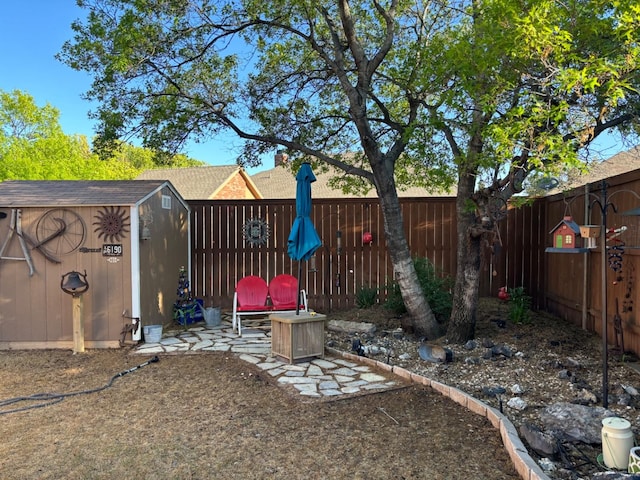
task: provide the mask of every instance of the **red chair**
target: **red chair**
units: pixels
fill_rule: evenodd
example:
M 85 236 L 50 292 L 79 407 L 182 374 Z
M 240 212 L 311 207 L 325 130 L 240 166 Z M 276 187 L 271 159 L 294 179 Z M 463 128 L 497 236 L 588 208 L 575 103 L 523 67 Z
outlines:
M 298 294 L 298 281 L 294 276 L 287 274 L 280 274 L 273 278 L 269 285 L 269 295 L 271 299 L 273 310 L 295 310 L 297 302 L 299 301 Z
M 232 319 L 232 328 L 235 330 L 238 324 L 238 334 L 241 335 L 241 318 L 242 314 L 266 314 L 271 310 L 271 306 L 267 305 L 268 287 L 266 281 L 260 277 L 254 276 L 247 276 L 238 281 L 234 295 Z

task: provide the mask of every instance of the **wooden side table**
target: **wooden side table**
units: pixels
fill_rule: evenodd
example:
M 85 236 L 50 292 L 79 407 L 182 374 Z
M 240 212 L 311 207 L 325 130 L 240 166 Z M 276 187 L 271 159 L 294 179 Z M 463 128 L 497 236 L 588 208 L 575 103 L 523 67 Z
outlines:
M 298 315 L 293 312 L 270 314 L 272 330 L 272 356 L 283 358 L 290 364 L 316 357 L 324 357 L 325 324 L 326 316 L 321 314 L 312 314 L 308 312 L 302 312 Z

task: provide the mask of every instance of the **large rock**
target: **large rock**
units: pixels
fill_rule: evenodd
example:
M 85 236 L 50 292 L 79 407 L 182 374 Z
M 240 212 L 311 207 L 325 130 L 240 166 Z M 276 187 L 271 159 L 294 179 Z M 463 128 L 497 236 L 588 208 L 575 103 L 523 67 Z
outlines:
M 365 322 L 357 322 L 338 320 L 330 320 L 327 327 L 331 331 L 347 333 L 373 334 L 376 330 L 376 326 L 374 324 Z
M 540 421 L 543 423 L 545 431 L 552 431 L 562 440 L 573 442 L 580 442 L 590 444 L 601 444 L 601 438 L 602 420 L 607 417 L 614 416 L 613 412 L 602 407 L 592 407 L 564 402 L 554 404 L 550 405 L 543 410 L 540 415 Z
M 423 360 L 433 362 L 448 363 L 453 361 L 453 353 L 450 349 L 434 344 L 422 343 L 419 347 L 418 351 L 419 355 Z
M 555 437 L 548 433 L 543 432 L 535 426 L 529 423 L 525 423 L 520 426 L 520 434 L 534 451 L 542 457 L 555 457 L 559 451 L 558 443 Z

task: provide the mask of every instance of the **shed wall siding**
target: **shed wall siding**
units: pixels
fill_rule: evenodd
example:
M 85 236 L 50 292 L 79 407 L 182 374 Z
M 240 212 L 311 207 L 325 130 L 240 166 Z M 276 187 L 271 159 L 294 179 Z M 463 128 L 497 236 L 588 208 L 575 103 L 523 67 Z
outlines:
M 131 303 L 131 262 L 130 233 L 124 233 L 120 240 L 100 238 L 94 224 L 104 210 L 98 207 L 75 207 L 70 209 L 82 218 L 85 230 L 84 243 L 80 246 L 87 250 L 77 249 L 69 254 L 59 255 L 60 264 L 48 260 L 36 250 L 29 249 L 35 270 L 34 276 L 29 276 L 28 264 L 24 261 L 0 260 L 0 345 L 10 342 L 27 342 L 53 344 L 72 341 L 72 298 L 60 289 L 62 275 L 74 270 L 87 274 L 89 289 L 83 296 L 86 342 L 111 342 L 116 344 L 123 325 L 122 310 Z M 50 208 L 22 208 L 22 230 L 35 240 L 38 222 Z M 102 243 L 123 243 L 123 257 L 112 257 L 116 261 L 110 261 L 101 254 Z M 15 235 L 3 256 L 24 256 Z M 0 222 L 0 240 L 4 242 L 9 230 L 10 209 L 1 209 L 9 214 L 7 218 Z M 128 214 L 130 207 L 121 207 Z
M 158 324 L 169 325 L 173 322 L 172 306 L 176 299 L 177 295 L 178 276 L 179 268 L 183 266 L 188 269 L 189 263 L 188 244 L 189 228 L 189 218 L 187 212 L 171 191 L 165 188 L 144 202 L 140 207 L 140 218 L 152 218 L 149 227 L 151 235 L 151 240 L 140 241 L 140 264 L 141 276 L 140 295 L 141 319 L 142 325 Z M 170 195 L 172 199 L 170 211 L 162 208 L 162 195 Z

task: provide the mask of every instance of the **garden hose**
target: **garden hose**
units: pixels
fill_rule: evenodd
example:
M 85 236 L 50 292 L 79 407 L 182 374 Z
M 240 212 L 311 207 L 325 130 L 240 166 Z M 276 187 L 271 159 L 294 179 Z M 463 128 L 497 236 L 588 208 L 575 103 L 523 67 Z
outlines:
M 17 397 L 0 401 L 0 408 L 1 408 L 21 402 L 41 402 L 36 404 L 10 410 L 0 411 L 0 415 L 40 408 L 62 402 L 65 398 L 80 395 L 96 393 L 111 387 L 115 380 L 127 374 L 135 371 L 145 366 L 159 361 L 159 356 L 154 356 L 153 358 L 141 364 L 113 375 L 109 381 L 103 386 L 92 389 L 78 391 L 74 392 L 58 394 L 52 393 L 39 393 L 24 397 Z

